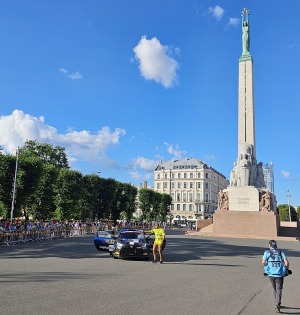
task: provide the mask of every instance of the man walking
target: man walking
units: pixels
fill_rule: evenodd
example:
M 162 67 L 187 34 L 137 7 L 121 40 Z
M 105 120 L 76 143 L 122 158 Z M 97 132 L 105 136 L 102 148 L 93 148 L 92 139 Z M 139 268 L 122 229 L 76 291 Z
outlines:
M 285 255 L 285 253 L 277 248 L 277 244 L 275 240 L 269 240 L 269 249 L 264 252 L 262 259 L 262 264 L 264 267 L 264 274 L 269 276 L 270 281 L 272 286 L 275 300 L 275 307 L 277 312 L 280 312 L 282 293 L 284 277 L 288 275 L 289 263 Z

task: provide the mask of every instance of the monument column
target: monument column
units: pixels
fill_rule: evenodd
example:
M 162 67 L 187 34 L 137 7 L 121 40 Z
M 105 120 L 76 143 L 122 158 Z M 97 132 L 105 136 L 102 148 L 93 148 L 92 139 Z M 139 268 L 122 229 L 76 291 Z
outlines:
M 219 193 L 218 208 L 214 215 L 214 219 L 213 228 L 214 234 L 258 236 L 263 235 L 273 236 L 277 235 L 279 223 L 278 216 L 276 212 L 276 200 L 274 195 L 266 189 L 265 184 L 262 163 L 257 163 L 256 156 L 255 128 L 253 60 L 250 51 L 250 34 L 249 11 L 245 8 L 242 12 L 242 54 L 239 60 L 238 111 L 238 156 L 233 169 L 230 175 L 230 186 Z

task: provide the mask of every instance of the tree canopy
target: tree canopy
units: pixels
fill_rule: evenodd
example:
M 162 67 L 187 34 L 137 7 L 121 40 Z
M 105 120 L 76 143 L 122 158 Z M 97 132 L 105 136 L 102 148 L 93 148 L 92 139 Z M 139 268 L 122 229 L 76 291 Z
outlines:
M 129 222 L 132 218 L 139 204 L 141 208 L 143 220 L 163 220 L 169 212 L 172 197 L 157 193 L 150 189 L 140 189 L 139 194 L 137 188 L 130 184 L 117 181 L 111 178 L 103 178 L 94 174 L 84 175 L 77 171 L 70 169 L 65 148 L 31 140 L 26 142 L 24 146 L 19 149 L 17 178 L 16 183 L 16 202 L 14 208 L 14 217 L 24 216 L 28 218 L 48 220 L 52 218 L 59 219 L 93 220 L 98 219 L 109 219 L 115 222 L 121 218 L 125 218 Z M 16 166 L 16 156 L 0 154 L 0 216 L 9 218 L 12 204 L 12 190 Z

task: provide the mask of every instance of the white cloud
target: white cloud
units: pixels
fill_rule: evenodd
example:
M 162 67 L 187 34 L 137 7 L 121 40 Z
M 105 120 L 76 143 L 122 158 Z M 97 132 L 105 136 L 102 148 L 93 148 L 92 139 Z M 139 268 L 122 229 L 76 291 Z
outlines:
M 228 24 L 234 26 L 238 25 L 240 23 L 240 19 L 238 18 L 229 18 L 229 20 Z
M 142 157 L 139 156 L 138 158 L 132 159 L 131 163 L 129 167 L 129 173 L 131 177 L 132 178 L 138 180 L 136 179 L 143 180 L 148 180 L 153 178 L 153 173 L 158 163 L 158 162 L 153 160 Z
M 148 40 L 146 36 L 143 36 L 137 46 L 133 48 L 135 55 L 136 60 L 138 60 L 140 72 L 143 77 L 147 80 L 153 80 L 158 83 L 162 84 L 165 88 L 169 88 L 173 86 L 178 80 L 176 71 L 179 69 L 179 65 L 177 61 L 171 57 L 172 51 L 170 47 L 162 45 L 159 40 L 155 37 Z M 179 49 L 177 48 L 173 51 L 177 54 L 179 53 Z
M 204 161 L 205 159 L 205 161 L 208 160 L 215 160 L 216 158 L 216 156 L 214 155 L 205 155 Z
M 26 140 L 35 140 L 39 142 L 52 144 L 53 145 L 59 145 L 65 147 L 70 162 L 76 160 L 81 160 L 97 162 L 98 161 L 105 163 L 107 165 L 112 163 L 106 155 L 107 150 L 112 146 L 119 144 L 119 139 L 127 132 L 123 129 L 117 128 L 112 132 L 108 127 L 103 127 L 95 133 L 86 130 L 78 131 L 73 131 L 63 134 L 59 134 L 55 128 L 44 123 L 44 117 L 34 117 L 27 114 L 20 110 L 14 110 L 11 115 L 0 117 L 0 142 L 5 151 L 12 154 L 18 146 L 23 146 Z
M 77 80 L 82 78 L 82 75 L 78 72 L 80 71 L 75 71 L 77 72 L 72 73 L 69 75 L 67 76 L 72 80 Z
M 158 162 L 153 160 L 147 159 L 143 157 L 138 157 L 132 161 L 133 163 L 134 168 L 138 168 L 137 167 L 147 171 L 151 171 L 153 172 L 158 163 Z
M 218 21 L 220 21 L 222 18 L 225 11 L 223 8 L 218 5 L 214 6 L 216 7 L 209 7 L 209 13 L 213 15 L 216 19 Z
M 281 173 L 283 177 L 288 178 L 290 177 L 290 172 L 282 170 Z
M 174 158 L 179 159 L 183 158 L 187 153 L 186 151 L 179 149 L 181 148 L 177 145 L 173 145 L 165 142 L 164 145 L 166 146 L 167 150 L 170 155 L 174 156 Z
M 67 77 L 72 80 L 78 80 L 82 78 L 82 76 L 79 71 L 74 72 L 73 71 L 70 75 L 68 70 L 64 68 L 60 68 L 59 71 L 65 75 Z
M 295 43 L 294 44 L 288 45 L 287 48 L 290 49 L 298 48 L 299 46 L 299 44 Z
M 69 72 L 64 68 L 61 68 L 58 70 L 64 74 L 67 74 Z
M 136 171 L 130 171 L 130 177 L 134 179 L 140 179 L 142 175 L 140 173 Z

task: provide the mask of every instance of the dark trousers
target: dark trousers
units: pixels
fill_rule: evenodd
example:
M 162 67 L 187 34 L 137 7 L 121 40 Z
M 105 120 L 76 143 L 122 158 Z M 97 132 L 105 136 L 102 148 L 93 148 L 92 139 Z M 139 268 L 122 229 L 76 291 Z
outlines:
M 276 305 L 280 306 L 281 305 L 282 291 L 283 287 L 284 279 L 283 277 L 269 277 L 271 284 L 273 288 L 274 297 Z

